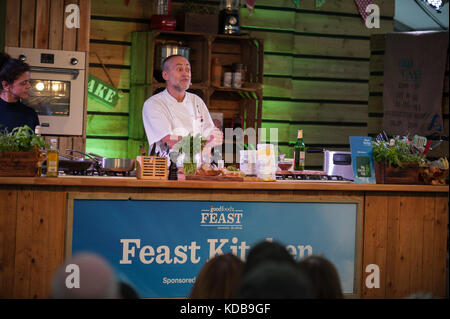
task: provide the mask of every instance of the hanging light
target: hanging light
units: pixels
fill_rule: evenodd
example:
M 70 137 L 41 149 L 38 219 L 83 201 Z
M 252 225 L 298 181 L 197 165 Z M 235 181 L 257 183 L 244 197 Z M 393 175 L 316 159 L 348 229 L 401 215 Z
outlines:
M 449 1 L 447 0 L 421 0 L 430 6 L 432 8 L 438 11 Z

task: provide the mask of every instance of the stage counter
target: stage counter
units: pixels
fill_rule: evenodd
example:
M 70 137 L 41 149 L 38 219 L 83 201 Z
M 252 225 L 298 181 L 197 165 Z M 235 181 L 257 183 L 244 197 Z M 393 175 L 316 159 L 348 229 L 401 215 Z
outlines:
M 183 297 L 187 295 L 199 270 L 207 259 L 219 253 L 232 252 L 244 259 L 250 247 L 260 240 L 270 238 L 281 241 L 297 260 L 311 254 L 322 254 L 333 262 L 338 270 L 346 297 L 352 298 L 403 298 L 415 292 L 430 292 L 437 297 L 445 297 L 448 220 L 448 186 L 359 184 L 331 182 L 296 182 L 288 181 L 264 182 L 149 181 L 128 177 L 61 177 L 55 178 L 22 178 L 0 177 L 0 298 L 47 298 L 50 293 L 50 285 L 53 272 L 72 253 L 89 249 L 101 254 L 111 262 L 120 279 L 135 285 L 142 297 Z M 149 282 L 142 282 L 144 276 Z

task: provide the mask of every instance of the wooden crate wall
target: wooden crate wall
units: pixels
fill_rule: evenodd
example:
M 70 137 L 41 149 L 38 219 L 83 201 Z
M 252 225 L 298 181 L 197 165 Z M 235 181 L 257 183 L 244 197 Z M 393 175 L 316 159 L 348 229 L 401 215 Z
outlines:
M 354 1 L 328 0 L 320 7 L 316 7 L 314 0 L 301 1 L 298 9 L 291 0 L 281 1 L 257 0 L 254 12 L 250 16 L 246 8 L 241 9 L 241 23 L 243 32 L 249 32 L 252 36 L 264 39 L 264 75 L 263 128 L 278 128 L 279 146 L 289 157 L 293 157 L 293 144 L 296 139 L 298 129 L 303 129 L 306 147 L 323 148 L 331 150 L 349 150 L 349 136 L 356 135 L 363 136 L 367 135 L 367 121 L 369 88 L 370 34 L 387 33 L 393 31 L 394 1 L 374 1 L 381 9 L 380 29 L 368 29 L 360 16 Z M 319 154 L 307 154 L 306 166 L 311 169 L 322 169 L 323 156 Z
M 242 31 L 264 40 L 265 55 L 264 74 L 263 128 L 278 128 L 279 143 L 281 150 L 291 156 L 297 129 L 303 128 L 307 146 L 337 150 L 349 150 L 348 137 L 352 135 L 367 135 L 368 90 L 370 54 L 370 35 L 374 33 L 384 34 L 393 31 L 394 2 L 385 0 L 374 1 L 381 9 L 381 26 L 378 30 L 366 28 L 353 1 L 328 0 L 320 7 L 316 9 L 314 0 L 301 0 L 299 9 L 289 0 L 277 1 L 259 0 L 251 17 L 246 8 L 241 8 L 241 19 Z M 133 145 L 129 137 L 130 125 L 133 121 L 129 119 L 130 62 L 131 32 L 149 30 L 148 20 L 151 16 L 152 8 L 146 1 L 131 1 L 128 7 L 120 0 L 105 0 L 92 3 L 91 32 L 90 73 L 107 82 L 109 81 L 100 65 L 95 53 L 99 55 L 110 71 L 115 86 L 123 91 L 123 97 L 113 111 L 89 99 L 87 125 L 87 150 L 109 156 L 125 156 Z M 308 168 L 321 168 L 323 155 L 310 154 L 307 160 Z M 183 1 L 173 0 L 172 4 L 174 11 L 182 5 Z M 210 0 L 203 3 L 219 6 L 219 0 Z
M 129 119 L 130 111 L 134 106 L 130 105 L 131 35 L 133 31 L 149 31 L 149 23 L 152 12 L 152 2 L 144 0 L 136 0 L 130 1 L 128 7 L 124 0 L 102 0 L 100 1 L 92 1 L 91 16 L 90 58 L 89 73 L 110 84 L 108 77 L 101 65 L 103 62 L 112 79 L 112 85 L 121 91 L 122 96 L 114 108 L 110 108 L 88 97 L 87 115 L 86 146 L 87 151 L 95 153 L 108 157 L 127 157 L 129 148 L 137 148 L 128 146 L 134 142 L 129 139 L 129 130 L 134 121 Z
M 5 32 L 5 46 L 48 49 L 78 51 L 89 52 L 89 33 L 91 0 L 6 0 L 6 7 Z M 55 136 L 58 140 L 60 150 L 73 149 L 81 151 L 85 151 L 85 134 L 81 136 Z M 80 28 L 69 29 L 65 27 L 65 19 L 68 13 L 65 13 L 65 7 L 70 4 L 77 4 L 80 9 Z M 47 141 L 53 136 L 46 136 Z
M 383 103 L 383 80 L 385 44 L 385 35 L 380 34 L 371 36 L 371 46 L 369 92 L 368 121 L 368 134 L 373 137 L 382 131 L 382 125 L 384 112 Z M 449 59 L 447 59 L 443 89 L 442 105 L 442 109 L 444 129 L 443 136 L 429 137 L 434 140 L 433 145 L 442 138 L 444 141 L 437 147 L 429 152 L 427 156 L 431 159 L 435 159 L 444 156 L 449 156 L 449 146 L 448 142 L 449 128 Z

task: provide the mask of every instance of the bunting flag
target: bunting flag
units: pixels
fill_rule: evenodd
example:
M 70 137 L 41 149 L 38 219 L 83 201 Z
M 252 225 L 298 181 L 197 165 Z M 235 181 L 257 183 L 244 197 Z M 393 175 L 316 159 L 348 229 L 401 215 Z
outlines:
M 127 7 L 129 4 L 130 0 L 125 0 Z
M 246 6 L 248 10 L 250 15 L 251 15 L 253 10 L 255 6 L 256 0 L 245 0 Z
M 363 20 L 366 21 L 367 16 L 368 18 L 369 13 L 366 12 L 366 7 L 371 4 L 372 4 L 372 0 L 355 0 L 355 2 L 358 8 L 360 14 Z
M 299 8 L 300 2 L 300 0 L 293 0 L 294 3 L 297 8 Z

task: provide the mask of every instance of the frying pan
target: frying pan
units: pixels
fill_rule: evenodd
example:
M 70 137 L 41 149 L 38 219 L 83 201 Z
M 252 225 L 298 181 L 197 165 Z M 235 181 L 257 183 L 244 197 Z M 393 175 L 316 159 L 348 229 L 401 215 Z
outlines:
M 89 159 L 79 158 L 74 157 L 69 155 L 59 155 L 59 169 L 64 171 L 65 172 L 69 171 L 70 172 L 83 172 L 90 168 L 95 162 Z M 43 167 L 46 167 L 46 160 L 42 163 Z M 69 156 L 73 159 L 71 159 L 66 156 Z
M 132 171 L 135 167 L 135 159 L 115 158 L 105 158 L 99 155 L 92 153 L 84 153 L 79 151 L 71 150 L 65 150 L 71 152 L 75 152 L 86 156 L 90 158 L 98 164 L 102 170 L 114 172 L 127 172 Z

